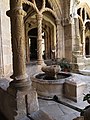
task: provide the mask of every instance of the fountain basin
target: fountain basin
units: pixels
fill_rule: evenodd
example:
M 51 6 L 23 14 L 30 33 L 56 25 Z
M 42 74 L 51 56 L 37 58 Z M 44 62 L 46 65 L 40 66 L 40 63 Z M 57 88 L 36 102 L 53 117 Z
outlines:
M 54 95 L 61 96 L 63 95 L 64 88 L 63 90 L 64 85 L 63 87 L 65 81 L 69 79 L 71 79 L 72 75 L 70 73 L 60 72 L 57 74 L 57 79 L 53 78 L 54 77 L 50 78 L 52 77 L 47 77 L 45 73 L 40 73 L 36 74 L 31 77 L 32 85 L 35 89 L 36 87 L 37 94 L 40 96 L 49 97 L 53 97 Z

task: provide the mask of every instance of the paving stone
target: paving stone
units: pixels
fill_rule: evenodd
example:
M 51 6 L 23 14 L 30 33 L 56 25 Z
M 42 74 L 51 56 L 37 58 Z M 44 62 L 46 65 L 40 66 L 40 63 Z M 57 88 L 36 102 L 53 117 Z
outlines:
M 36 112 L 33 113 L 33 115 L 32 113 L 30 117 L 33 118 L 30 120 L 53 120 L 48 114 L 41 110 L 40 110 Z
M 31 120 L 26 116 L 22 119 L 20 120 Z
M 59 108 L 61 109 L 61 112 L 62 110 L 65 115 L 75 113 L 75 112 L 78 113 L 78 112 L 68 107 L 61 104 L 59 104 Z
M 46 112 L 56 120 L 58 120 L 56 119 L 61 117 L 59 116 L 64 116 L 64 114 L 62 110 L 60 109 L 58 104 L 53 104 L 51 105 L 45 106 L 42 108 L 41 109 Z

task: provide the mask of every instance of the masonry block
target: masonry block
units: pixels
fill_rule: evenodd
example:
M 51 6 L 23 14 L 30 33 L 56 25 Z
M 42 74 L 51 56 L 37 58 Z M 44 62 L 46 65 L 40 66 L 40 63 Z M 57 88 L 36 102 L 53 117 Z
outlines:
M 66 97 L 76 102 L 81 98 L 82 98 L 84 91 L 86 87 L 86 83 L 82 81 L 78 80 L 75 78 L 67 80 L 66 80 L 64 84 L 64 93 L 65 97 Z

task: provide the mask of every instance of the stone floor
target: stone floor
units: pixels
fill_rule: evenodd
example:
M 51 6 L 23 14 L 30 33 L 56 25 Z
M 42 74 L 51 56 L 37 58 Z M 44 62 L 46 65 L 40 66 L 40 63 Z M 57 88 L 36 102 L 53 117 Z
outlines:
M 46 100 L 42 98 L 42 99 L 40 98 L 39 100 L 38 98 L 40 110 L 42 110 L 48 114 L 53 120 L 72 120 L 81 114 L 79 113 L 81 112 L 79 112 L 68 107 L 62 104 L 56 103 L 56 102 L 49 99 L 50 100 Z M 41 71 L 40 66 L 36 66 L 36 61 L 34 64 L 33 62 L 29 65 L 27 65 L 27 74 L 29 75 L 29 79 L 30 79 L 30 75 L 31 77 L 32 75 Z M 60 100 L 72 105 L 77 106 L 75 107 L 83 108 L 88 105 L 85 101 L 84 103 L 82 99 L 77 102 L 72 101 L 66 98 L 60 98 Z M 86 82 L 87 86 L 86 90 L 84 92 L 85 94 L 89 92 L 90 88 L 90 76 L 78 74 L 74 74 L 76 78 L 76 79 L 81 80 L 85 82 Z M 0 116 L 0 120 L 6 120 L 1 114 Z M 25 120 L 29 120 L 28 118 L 24 118 L 26 119 L 22 119 Z

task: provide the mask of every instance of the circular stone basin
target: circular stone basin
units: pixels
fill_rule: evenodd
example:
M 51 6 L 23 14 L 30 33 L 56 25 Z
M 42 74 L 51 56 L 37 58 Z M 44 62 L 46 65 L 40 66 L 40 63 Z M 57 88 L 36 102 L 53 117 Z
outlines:
M 53 97 L 55 95 L 62 96 L 63 94 L 63 85 L 65 81 L 66 80 L 71 79 L 72 75 L 69 73 L 61 72 L 57 74 L 57 78 L 49 77 L 45 75 L 47 74 L 43 73 L 40 73 L 36 74 L 31 77 L 32 85 L 35 89 L 36 87 L 37 94 L 40 96 L 49 97 Z

